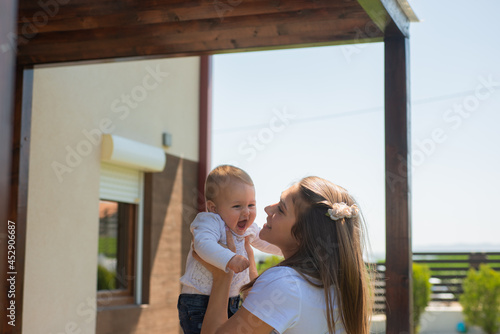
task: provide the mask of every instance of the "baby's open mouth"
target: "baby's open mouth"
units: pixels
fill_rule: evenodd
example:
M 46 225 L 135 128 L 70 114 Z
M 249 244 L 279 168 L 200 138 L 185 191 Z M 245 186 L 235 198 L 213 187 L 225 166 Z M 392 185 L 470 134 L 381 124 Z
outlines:
M 246 228 L 247 220 L 242 220 L 244 221 L 240 221 L 237 223 L 237 227 L 240 229 L 244 229 Z

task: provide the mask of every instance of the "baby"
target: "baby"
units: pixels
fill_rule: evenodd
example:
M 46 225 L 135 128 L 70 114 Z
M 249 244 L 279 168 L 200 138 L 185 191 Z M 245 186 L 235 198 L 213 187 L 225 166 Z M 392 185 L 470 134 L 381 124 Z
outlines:
M 279 248 L 264 241 L 259 238 L 260 229 L 254 222 L 256 214 L 255 188 L 249 175 L 239 168 L 228 165 L 220 165 L 210 172 L 205 183 L 205 192 L 206 204 L 208 212 L 202 212 L 198 214 L 192 223 L 190 228 L 194 238 L 194 248 L 202 259 L 220 269 L 226 271 L 230 269 L 235 272 L 229 293 L 228 316 L 232 316 L 239 309 L 239 291 L 242 286 L 250 281 L 248 268 L 250 263 L 245 248 L 245 237 L 248 237 L 250 244 L 261 251 L 282 256 Z M 180 323 L 184 333 L 200 333 L 203 320 L 212 286 L 212 275 L 206 268 L 192 257 L 192 248 L 187 257 L 186 272 L 181 278 L 182 287 L 178 302 L 178 307 Z M 227 245 L 226 236 L 226 227 L 230 229 L 236 248 L 236 254 L 222 245 Z

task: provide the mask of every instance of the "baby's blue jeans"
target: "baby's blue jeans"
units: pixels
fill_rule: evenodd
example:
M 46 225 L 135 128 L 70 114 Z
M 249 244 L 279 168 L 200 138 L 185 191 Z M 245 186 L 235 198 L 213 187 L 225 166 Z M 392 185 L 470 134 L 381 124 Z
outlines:
M 208 304 L 209 296 L 196 294 L 181 294 L 179 297 L 177 306 L 179 315 L 180 324 L 185 334 L 200 334 L 202 324 Z M 228 317 L 231 317 L 239 309 L 240 297 L 238 296 L 229 298 L 228 307 Z

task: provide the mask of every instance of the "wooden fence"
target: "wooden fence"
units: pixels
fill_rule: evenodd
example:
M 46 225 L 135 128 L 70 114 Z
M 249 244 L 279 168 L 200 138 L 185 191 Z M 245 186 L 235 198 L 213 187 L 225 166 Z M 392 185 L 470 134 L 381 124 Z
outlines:
M 500 272 L 500 252 L 474 253 L 463 252 L 457 253 L 441 253 L 435 252 L 423 253 L 413 253 L 413 262 L 427 265 L 431 272 L 431 280 L 432 288 L 431 301 L 436 302 L 450 303 L 458 300 L 459 296 L 463 293 L 462 284 L 470 268 L 478 269 L 481 264 L 487 264 L 495 270 Z M 385 267 L 383 263 L 374 264 L 376 269 L 374 286 L 375 290 L 375 298 L 374 313 L 385 313 L 386 302 L 385 301 Z

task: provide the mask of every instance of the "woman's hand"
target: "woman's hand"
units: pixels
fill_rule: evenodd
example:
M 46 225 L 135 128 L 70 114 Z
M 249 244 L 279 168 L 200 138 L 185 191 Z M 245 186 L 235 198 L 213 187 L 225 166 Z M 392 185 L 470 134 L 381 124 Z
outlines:
M 256 266 L 253 249 L 250 243 L 249 238 L 250 237 L 246 237 L 245 240 L 245 249 L 247 253 L 249 262 L 250 262 L 249 270 L 249 274 L 250 280 L 254 279 L 258 276 L 258 272 Z

